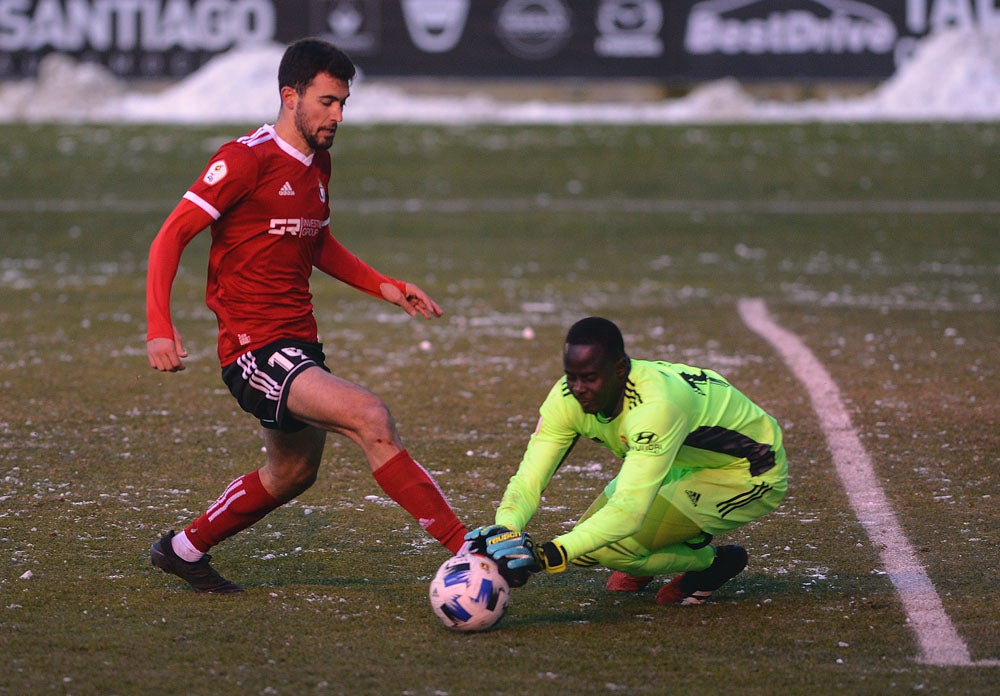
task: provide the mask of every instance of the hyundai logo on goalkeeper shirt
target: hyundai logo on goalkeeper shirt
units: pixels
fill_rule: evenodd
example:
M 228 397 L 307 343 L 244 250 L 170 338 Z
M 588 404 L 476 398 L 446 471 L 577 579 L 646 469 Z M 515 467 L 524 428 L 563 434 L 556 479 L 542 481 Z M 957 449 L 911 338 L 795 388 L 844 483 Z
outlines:
M 656 454 L 660 452 L 663 448 L 663 444 L 656 433 L 649 431 L 642 431 L 632 436 L 631 443 L 625 443 L 629 450 L 636 452 L 642 452 Z
M 655 433 L 648 431 L 643 431 L 636 434 L 633 439 L 638 444 L 649 444 L 657 437 Z

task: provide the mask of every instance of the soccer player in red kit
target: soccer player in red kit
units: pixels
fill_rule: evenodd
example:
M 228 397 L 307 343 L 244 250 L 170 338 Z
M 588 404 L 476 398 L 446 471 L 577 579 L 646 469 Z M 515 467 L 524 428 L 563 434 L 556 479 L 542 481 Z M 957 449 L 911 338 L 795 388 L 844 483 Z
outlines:
M 188 582 L 196 592 L 227 593 L 243 591 L 212 568 L 207 550 L 247 527 L 309 488 L 316 479 L 328 431 L 345 435 L 361 448 L 378 484 L 444 546 L 456 553 L 466 532 L 431 476 L 405 450 L 386 404 L 376 395 L 329 372 L 318 336 L 308 279 L 314 267 L 374 297 L 396 304 L 412 316 L 439 317 L 442 309 L 418 286 L 383 275 L 352 254 L 331 235 L 328 191 L 331 168 L 330 152 L 356 70 L 345 53 L 326 42 L 306 38 L 287 47 L 279 68 L 280 111 L 276 121 L 221 147 L 166 220 L 151 246 L 147 282 L 147 353 L 152 368 L 170 373 L 182 370 L 187 351 L 171 320 L 170 293 L 183 249 L 203 228 L 212 227 L 206 302 L 219 319 L 218 353 L 224 381 L 243 409 L 261 420 L 267 456 L 262 467 L 231 482 L 215 502 L 178 535 L 171 531 L 151 546 L 151 564 Z

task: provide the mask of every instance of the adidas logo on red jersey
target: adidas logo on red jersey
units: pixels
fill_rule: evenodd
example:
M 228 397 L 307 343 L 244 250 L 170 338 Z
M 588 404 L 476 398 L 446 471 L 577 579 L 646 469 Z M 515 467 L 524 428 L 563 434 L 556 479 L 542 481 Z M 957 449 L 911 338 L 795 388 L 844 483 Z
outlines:
M 279 196 L 294 196 L 295 192 L 287 180 L 282 186 L 279 191 Z

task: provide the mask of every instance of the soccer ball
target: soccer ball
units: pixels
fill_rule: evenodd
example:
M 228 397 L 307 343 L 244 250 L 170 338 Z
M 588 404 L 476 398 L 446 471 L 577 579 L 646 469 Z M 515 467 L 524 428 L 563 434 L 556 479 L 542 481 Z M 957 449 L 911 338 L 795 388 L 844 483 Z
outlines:
M 505 614 L 510 598 L 510 592 L 508 584 L 501 574 L 496 563 L 487 556 L 476 554 L 459 554 L 445 561 L 439 568 L 429 587 L 429 596 L 432 609 L 445 626 L 456 631 L 471 632 L 487 630 L 497 624 Z

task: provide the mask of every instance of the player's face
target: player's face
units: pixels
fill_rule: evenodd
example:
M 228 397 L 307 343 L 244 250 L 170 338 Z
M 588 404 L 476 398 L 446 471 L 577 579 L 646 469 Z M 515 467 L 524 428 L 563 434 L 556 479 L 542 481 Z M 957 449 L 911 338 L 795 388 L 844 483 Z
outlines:
M 324 72 L 317 74 L 302 94 L 298 96 L 295 108 L 295 126 L 301 138 L 311 150 L 329 149 L 333 143 L 338 125 L 343 119 L 343 110 L 350 93 L 349 84 Z
M 628 371 L 628 361 L 626 357 L 616 361 L 606 356 L 601 346 L 566 344 L 564 348 L 563 361 L 567 384 L 571 392 L 586 413 L 614 417 L 620 413 Z

